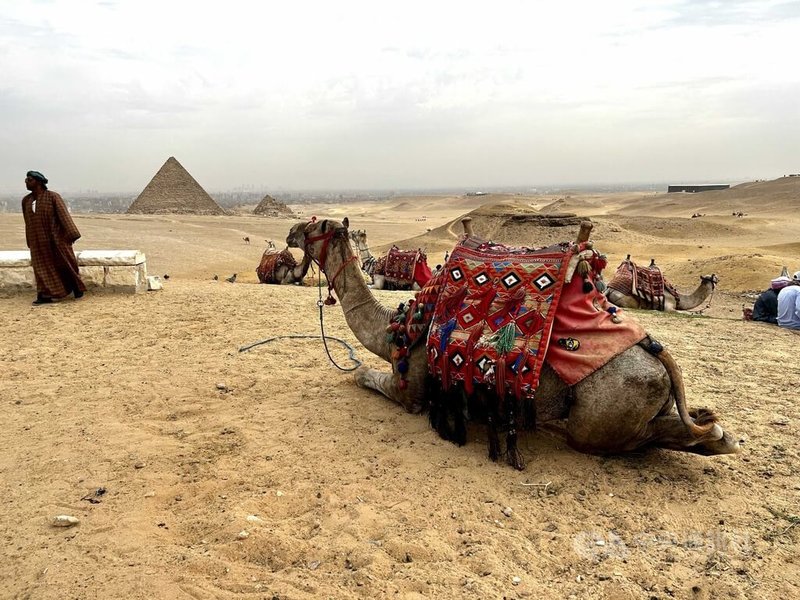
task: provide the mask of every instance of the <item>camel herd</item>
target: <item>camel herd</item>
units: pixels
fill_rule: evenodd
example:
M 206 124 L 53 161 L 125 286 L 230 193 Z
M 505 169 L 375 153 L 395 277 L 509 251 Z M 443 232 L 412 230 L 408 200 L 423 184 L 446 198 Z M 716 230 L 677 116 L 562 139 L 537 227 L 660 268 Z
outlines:
M 529 397 L 508 387 L 497 373 L 493 384 L 455 386 L 431 376 L 430 362 L 438 351 L 410 336 L 412 326 L 430 336 L 436 324 L 423 308 L 437 305 L 445 288 L 437 283 L 453 276 L 448 258 L 431 273 L 424 251 L 393 248 L 385 256 L 375 257 L 370 251 L 366 230 L 350 230 L 347 218 L 340 222 L 328 219 L 296 223 L 289 231 L 284 249 L 279 251 L 270 239 L 257 270 L 259 282 L 277 284 L 301 284 L 313 262 L 327 278 L 330 305 L 337 296 L 347 323 L 363 347 L 391 365 L 390 372 L 361 366 L 355 372 L 356 385 L 376 391 L 413 413 L 428 410 L 432 424 L 442 436 L 462 445 L 466 440 L 465 419 L 482 418 L 490 429 L 490 457 L 495 460 L 503 454 L 511 465 L 520 470 L 525 465 L 515 447 L 516 429 L 527 426 L 520 415 L 534 413 L 536 422 L 563 421 L 568 444 L 583 452 L 619 452 L 654 446 L 709 455 L 739 452 L 741 441 L 724 430 L 713 413 L 705 409 L 691 411 L 687 407 L 680 370 L 668 352 L 640 328 L 641 335 L 575 384 L 569 386 L 545 359 L 535 390 Z M 654 260 L 646 268 L 635 264 L 628 255 L 607 285 L 600 274 L 607 261 L 588 240 L 591 223 L 583 223 L 577 242 L 563 244 L 564 248 L 584 249 L 570 260 L 566 280 L 579 272 L 584 280 L 584 292 L 592 299 L 588 309 L 618 324 L 625 308 L 645 308 L 666 311 L 691 310 L 709 301 L 719 280 L 715 274 L 703 275 L 696 290 L 683 294 L 666 280 Z M 395 308 L 382 306 L 372 289 L 419 289 L 425 304 Z M 465 235 L 457 246 L 483 243 L 474 236 L 469 218 L 464 221 Z M 506 451 L 500 453 L 496 430 L 507 431 Z M 588 259 L 601 264 L 596 273 L 576 266 Z M 289 248 L 303 250 L 303 260 L 298 264 Z M 569 339 L 567 350 L 579 350 L 580 340 Z M 504 292 L 497 280 L 493 299 Z M 437 334 L 445 340 L 449 334 L 438 328 Z M 483 337 L 470 343 L 490 343 Z
M 664 291 L 659 303 L 650 297 L 646 290 L 631 285 L 630 279 L 619 279 L 619 271 L 605 289 L 605 294 L 609 301 L 620 308 L 649 309 L 671 312 L 679 310 L 688 311 L 709 303 L 719 279 L 715 274 L 701 275 L 698 287 L 687 293 L 681 293 L 661 275 Z M 348 230 L 348 237 L 352 251 L 370 288 L 374 289 L 407 290 L 419 290 L 428 279 L 402 278 L 387 276 L 387 260 L 393 252 L 406 254 L 405 260 L 409 261 L 409 271 L 423 270 L 431 276 L 443 267 L 439 263 L 431 270 L 427 263 L 427 257 L 422 249 L 410 250 L 401 250 L 395 246 L 385 255 L 377 257 L 372 254 L 365 229 Z M 301 285 L 310 265 L 307 260 L 297 263 L 288 248 L 278 251 L 273 240 L 264 240 L 268 243 L 257 271 L 260 283 Z M 661 271 L 651 262 L 650 270 Z M 694 214 L 692 218 L 706 215 Z M 249 244 L 249 236 L 244 241 Z

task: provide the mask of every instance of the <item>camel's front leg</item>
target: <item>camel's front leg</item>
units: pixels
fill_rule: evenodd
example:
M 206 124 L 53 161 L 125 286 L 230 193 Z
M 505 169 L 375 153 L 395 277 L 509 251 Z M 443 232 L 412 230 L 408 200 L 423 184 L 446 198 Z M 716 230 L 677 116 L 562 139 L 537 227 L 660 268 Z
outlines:
M 416 414 L 422 411 L 424 407 L 424 389 L 414 381 L 408 381 L 408 387 L 402 391 L 399 386 L 399 375 L 385 372 L 364 366 L 360 366 L 354 373 L 356 382 L 359 387 L 371 389 L 379 392 L 389 399 L 403 406 L 408 412 Z

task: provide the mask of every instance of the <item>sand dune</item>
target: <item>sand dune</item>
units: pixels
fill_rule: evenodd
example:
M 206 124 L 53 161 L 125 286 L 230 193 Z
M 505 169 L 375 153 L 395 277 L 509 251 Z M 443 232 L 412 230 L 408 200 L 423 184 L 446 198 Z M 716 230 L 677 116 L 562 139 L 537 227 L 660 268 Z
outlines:
M 89 294 L 81 300 L 31 308 L 32 295 L 0 297 L 0 473 L 5 484 L 0 523 L 5 549 L 0 588 L 8 598 L 256 598 L 314 600 L 321 598 L 616 598 L 799 598 L 797 503 L 800 472 L 797 334 L 740 320 L 741 309 L 784 265 L 800 270 L 799 217 L 783 179 L 772 187 L 755 184 L 691 202 L 727 206 L 714 218 L 689 219 L 692 209 L 680 203 L 644 213 L 648 201 L 616 196 L 575 197 L 559 206 L 554 197 L 490 197 L 478 205 L 434 198 L 399 200 L 416 208 L 398 211 L 386 203 L 302 206 L 305 214 L 328 218 L 351 217 L 351 227 L 367 229 L 372 247 L 426 245 L 433 262 L 461 233 L 459 217 L 471 215 L 478 233 L 506 243 L 541 244 L 574 238 L 576 227 L 547 227 L 513 217 L 569 207 L 594 221 L 596 246 L 609 255 L 608 276 L 627 252 L 643 263 L 654 257 L 676 284 L 691 290 L 708 271 L 720 275 L 720 286 L 702 315 L 634 312 L 649 332 L 667 346 L 681 365 L 690 405 L 710 407 L 719 413 L 725 428 L 748 439 L 743 455 L 711 458 L 659 450 L 605 458 L 571 451 L 558 429 L 523 433 L 524 473 L 487 459 L 485 430 L 476 425 L 462 448 L 439 439 L 424 417 L 406 414 L 331 366 L 320 343 L 316 287 L 257 286 L 255 269 L 268 238 L 281 246 L 292 221 L 254 217 L 77 215 L 81 248 L 138 248 L 146 253 L 151 274 L 171 274 L 163 291 L 131 296 Z M 323 309 L 326 334 L 346 340 L 367 365 L 381 366 L 354 338 L 338 305 Z M 0 249 L 24 248 L 21 215 L 0 214 Z M 756 217 L 735 219 L 724 214 L 731 206 L 769 188 Z M 72 514 L 82 521 L 76 528 L 52 528 L 48 521 L 56 514 Z M 375 292 L 386 306 L 405 300 L 409 292 Z M 241 345 L 289 334 L 309 339 L 281 338 L 241 353 Z M 332 342 L 331 353 L 340 366 L 349 366 L 346 350 Z M 239 272 L 236 285 L 210 278 Z M 416 206 L 424 206 L 425 222 L 417 221 Z

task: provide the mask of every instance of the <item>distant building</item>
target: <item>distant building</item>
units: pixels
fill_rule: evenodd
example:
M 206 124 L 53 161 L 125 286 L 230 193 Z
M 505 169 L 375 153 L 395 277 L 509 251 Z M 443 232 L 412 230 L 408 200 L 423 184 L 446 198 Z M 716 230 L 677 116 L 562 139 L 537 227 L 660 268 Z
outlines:
M 730 184 L 709 184 L 707 185 L 669 185 L 667 193 L 680 192 L 697 193 L 707 191 L 730 189 Z

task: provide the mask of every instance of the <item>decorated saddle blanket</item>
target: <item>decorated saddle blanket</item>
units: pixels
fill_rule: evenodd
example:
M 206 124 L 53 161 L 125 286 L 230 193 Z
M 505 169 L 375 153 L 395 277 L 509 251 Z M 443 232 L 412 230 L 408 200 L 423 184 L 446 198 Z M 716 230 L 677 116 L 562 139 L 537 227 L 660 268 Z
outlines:
M 532 396 L 538 384 L 539 375 L 550 341 L 550 333 L 572 254 L 568 244 L 555 246 L 536 251 L 512 251 L 504 246 L 485 243 L 473 247 L 463 243 L 456 246 L 443 269 L 440 294 L 437 300 L 427 341 L 429 371 L 440 380 L 445 390 L 455 381 L 463 382 L 466 392 L 471 393 L 475 383 L 494 384 L 501 395 L 510 389 L 519 397 Z
M 289 269 L 294 269 L 298 263 L 289 250 L 278 251 L 273 249 L 267 249 L 262 256 L 261 260 L 256 272 L 261 283 L 279 283 L 276 276 L 276 272 L 280 267 L 285 266 Z
M 652 263 L 649 267 L 642 267 L 627 258 L 619 266 L 608 287 L 627 295 L 633 295 L 641 299 L 650 309 L 664 310 L 665 304 L 665 291 L 677 297 L 678 293 L 674 286 L 667 281 L 659 267 Z
M 378 259 L 375 272 L 384 275 L 387 281 L 395 285 L 410 285 L 416 282 L 422 289 L 432 277 L 431 271 L 427 264 L 427 258 L 424 252 L 417 250 L 404 251 L 392 246 L 387 255 Z
M 620 309 L 610 304 L 600 290 L 605 257 L 592 250 L 590 244 L 561 244 L 538 250 L 508 247 L 467 238 L 456 247 L 442 270 L 408 303 L 401 304 L 395 318 L 387 329 L 388 341 L 396 345 L 393 355 L 402 380 L 408 368 L 406 358 L 410 348 L 419 343 L 426 343 L 429 372 L 440 380 L 445 389 L 459 381 L 468 395 L 480 384 L 494 386 L 499 395 L 512 392 L 517 398 L 534 397 L 545 360 L 569 386 L 575 384 L 645 337 L 644 329 Z

